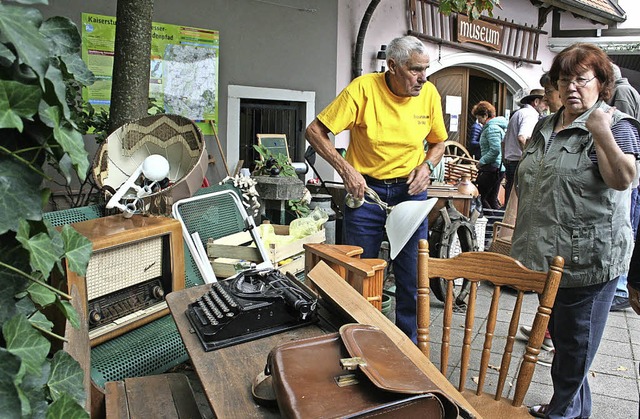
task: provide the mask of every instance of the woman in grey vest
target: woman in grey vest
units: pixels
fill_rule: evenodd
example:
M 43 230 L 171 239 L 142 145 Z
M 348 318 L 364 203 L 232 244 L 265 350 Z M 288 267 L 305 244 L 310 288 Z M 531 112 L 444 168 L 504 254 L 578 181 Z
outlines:
M 635 160 L 640 154 L 639 123 L 606 104 L 611 95 L 614 79 L 609 59 L 596 45 L 578 43 L 567 48 L 555 57 L 549 73 L 552 83 L 558 88 L 563 108 L 538 123 L 526 148 L 516 174 L 516 190 L 519 202 L 515 229 L 512 241 L 512 255 L 530 269 L 547 270 L 551 259 L 557 254 L 565 258 L 565 268 L 549 324 L 549 330 L 556 350 L 551 370 L 554 393 L 548 404 L 533 406 L 529 411 L 536 417 L 559 418 L 588 418 L 591 414 L 591 396 L 587 375 L 601 339 L 616 286 L 616 278 L 627 271 L 633 241 L 629 217 L 631 184 L 635 176 Z

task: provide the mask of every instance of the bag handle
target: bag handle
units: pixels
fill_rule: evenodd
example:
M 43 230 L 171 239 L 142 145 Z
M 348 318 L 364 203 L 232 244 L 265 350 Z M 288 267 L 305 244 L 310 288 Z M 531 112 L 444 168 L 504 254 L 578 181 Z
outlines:
M 277 402 L 275 394 L 273 390 L 272 381 L 272 376 L 265 371 L 261 371 L 254 379 L 251 386 L 251 391 L 253 399 L 258 405 L 269 407 L 277 407 Z

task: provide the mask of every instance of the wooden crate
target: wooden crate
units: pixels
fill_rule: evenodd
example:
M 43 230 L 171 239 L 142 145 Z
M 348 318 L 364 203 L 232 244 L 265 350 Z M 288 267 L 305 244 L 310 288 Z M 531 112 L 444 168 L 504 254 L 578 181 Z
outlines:
M 274 265 L 279 262 L 304 252 L 304 244 L 309 243 L 324 243 L 326 239 L 325 230 L 323 229 L 313 234 L 299 239 L 287 244 L 279 244 L 273 243 L 268 246 L 267 252 L 271 261 Z M 276 235 L 289 235 L 289 226 L 285 225 L 273 225 Z
M 224 278 L 234 275 L 236 272 L 235 265 L 244 261 L 259 263 L 263 261 L 259 252 L 249 232 L 241 232 L 215 240 L 210 240 L 207 244 L 207 253 L 211 261 L 214 272 L 217 277 Z M 325 239 L 325 231 L 321 230 L 316 233 L 296 240 L 287 244 L 281 244 L 273 243 L 266 247 L 266 252 L 273 265 L 277 267 L 281 265 L 280 271 L 296 274 L 304 270 L 304 243 L 323 243 Z M 273 225 L 275 233 L 279 235 L 288 235 L 290 226 Z

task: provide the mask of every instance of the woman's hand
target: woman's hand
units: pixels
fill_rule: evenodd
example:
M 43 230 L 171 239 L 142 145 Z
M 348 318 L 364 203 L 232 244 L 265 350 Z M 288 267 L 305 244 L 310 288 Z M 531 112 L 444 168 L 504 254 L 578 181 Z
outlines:
M 615 108 L 611 107 L 606 112 L 599 108 L 592 111 L 587 120 L 585 126 L 593 136 L 598 162 L 598 168 L 605 182 L 610 188 L 622 191 L 628 188 L 636 176 L 635 169 L 635 156 L 623 153 L 617 144 L 611 130 L 612 118 Z
M 616 108 L 612 107 L 606 112 L 599 108 L 594 110 L 589 116 L 585 124 L 587 129 L 594 135 L 594 140 L 595 138 L 597 142 L 597 138 L 611 132 L 612 118 L 615 109 Z

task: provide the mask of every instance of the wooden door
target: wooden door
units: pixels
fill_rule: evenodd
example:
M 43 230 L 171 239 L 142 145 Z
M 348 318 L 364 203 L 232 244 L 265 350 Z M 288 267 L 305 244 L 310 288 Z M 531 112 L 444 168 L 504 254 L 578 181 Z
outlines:
M 506 86 L 485 72 L 479 70 L 461 67 L 451 67 L 442 70 L 430 76 L 429 80 L 435 85 L 441 96 L 445 122 L 449 133 L 449 140 L 458 141 L 467 148 L 469 147 L 467 135 L 469 129 L 476 120 L 470 114 L 472 107 L 481 100 L 491 102 L 496 108 L 496 115 L 504 115 L 507 92 Z M 446 106 L 447 96 L 458 96 L 462 98 L 461 113 L 459 117 L 457 132 L 451 132 L 451 116 L 447 112 Z
M 451 67 L 442 70 L 430 76 L 429 79 L 436 87 L 442 99 L 442 107 L 446 126 L 449 133 L 449 140 L 454 140 L 466 145 L 466 135 L 467 131 L 466 116 L 468 113 L 468 101 L 467 97 L 469 69 L 461 67 Z M 458 117 L 458 124 L 457 131 L 451 131 L 451 115 L 446 112 L 451 110 L 447 108 L 447 96 L 460 97 L 462 104 L 461 113 Z

